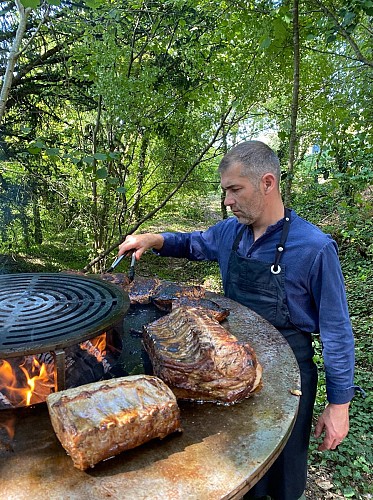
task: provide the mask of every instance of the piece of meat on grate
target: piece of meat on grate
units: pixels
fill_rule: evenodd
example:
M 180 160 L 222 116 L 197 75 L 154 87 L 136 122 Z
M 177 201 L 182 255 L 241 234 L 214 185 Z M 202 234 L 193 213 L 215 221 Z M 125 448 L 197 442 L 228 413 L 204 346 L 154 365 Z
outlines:
M 185 307 L 181 306 L 175 309 L 169 314 L 143 327 L 143 343 L 152 363 L 154 374 L 163 380 L 173 391 L 178 399 L 205 401 L 214 401 L 220 403 L 229 404 L 237 402 L 249 396 L 255 391 L 260 390 L 262 369 L 253 348 L 247 343 L 241 343 L 217 321 L 210 317 L 203 309 Z
M 213 318 L 217 320 L 220 323 L 229 316 L 230 310 L 221 306 L 215 302 L 209 299 L 205 298 L 192 298 L 185 296 L 184 296 L 173 299 L 171 304 L 172 310 L 178 307 L 182 306 L 195 308 L 199 309 L 200 308 L 202 309 Z
M 158 289 L 161 283 L 160 279 L 154 278 L 136 278 L 126 289 L 129 295 L 131 305 L 132 304 L 149 304 L 153 296 Z
M 102 273 L 98 276 L 105 281 L 112 283 L 121 287 L 125 289 L 130 285 L 130 280 L 127 274 L 125 273 Z
M 174 394 L 161 380 L 153 376 L 145 375 L 138 375 L 97 382 L 51 394 L 47 398 L 47 404 L 52 424 L 55 432 L 62 445 L 73 460 L 74 466 L 81 470 L 92 467 L 100 461 L 118 454 L 125 450 L 136 447 L 154 438 L 163 438 L 173 432 L 181 431 L 180 412 Z
M 161 310 L 167 312 L 171 311 L 172 307 L 172 301 L 176 299 L 181 297 L 185 298 L 194 299 L 204 298 L 206 291 L 204 287 L 199 285 L 180 285 L 176 283 L 168 282 L 163 282 L 152 296 L 152 302 Z

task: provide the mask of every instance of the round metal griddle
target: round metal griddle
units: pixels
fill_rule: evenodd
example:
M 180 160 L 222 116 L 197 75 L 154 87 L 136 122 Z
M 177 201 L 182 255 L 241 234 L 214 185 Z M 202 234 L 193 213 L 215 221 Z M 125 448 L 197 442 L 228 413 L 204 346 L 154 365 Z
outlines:
M 91 338 L 101 333 L 122 319 L 129 307 L 128 295 L 121 291 L 118 287 L 104 281 L 73 274 L 24 273 L 0 275 L 0 359 L 29 354 L 37 354 L 70 346 Z
M 103 462 L 84 472 L 75 469 L 53 432 L 46 407 L 42 405 L 32 408 L 0 412 L 0 497 L 20 500 L 24 499 L 31 500 L 45 497 L 51 500 L 70 499 L 84 499 L 101 500 L 105 498 L 121 500 L 159 499 L 166 500 L 211 500 L 241 498 L 263 475 L 276 458 L 285 444 L 294 424 L 300 398 L 291 394 L 291 390 L 300 388 L 299 368 L 289 345 L 277 330 L 249 309 L 219 295 L 209 293 L 209 297 L 232 312 L 224 324 L 239 340 L 251 342 L 263 367 L 263 387 L 260 393 L 233 406 L 224 406 L 211 403 L 180 403 L 183 433 L 171 435 L 161 441 L 154 440 Z M 7 443 L 3 437 L 7 420 L 15 426 L 15 436 L 13 441 Z

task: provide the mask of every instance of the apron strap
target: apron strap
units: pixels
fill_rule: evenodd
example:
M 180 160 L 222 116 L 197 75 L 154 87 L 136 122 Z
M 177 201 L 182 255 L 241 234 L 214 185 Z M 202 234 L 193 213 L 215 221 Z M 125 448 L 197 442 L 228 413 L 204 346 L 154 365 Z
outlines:
M 271 267 L 271 272 L 274 274 L 278 274 L 281 272 L 281 268 L 279 264 L 282 255 L 285 249 L 285 245 L 288 235 L 290 227 L 290 219 L 291 213 L 289 208 L 285 208 L 284 223 L 281 235 L 280 242 L 276 246 L 276 250 L 274 263 Z
M 237 235 L 235 239 L 232 247 L 232 251 L 237 251 L 239 244 L 241 240 L 242 236 L 244 232 L 247 228 L 247 227 L 245 224 L 240 230 Z

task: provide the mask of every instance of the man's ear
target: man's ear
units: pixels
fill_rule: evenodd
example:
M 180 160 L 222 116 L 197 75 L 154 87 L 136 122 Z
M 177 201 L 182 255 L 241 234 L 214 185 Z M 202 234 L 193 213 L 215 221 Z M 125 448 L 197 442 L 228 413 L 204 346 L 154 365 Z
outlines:
M 276 180 L 273 174 L 271 173 L 265 173 L 262 178 L 262 182 L 264 187 L 264 191 L 265 193 L 269 193 L 275 186 L 276 184 Z

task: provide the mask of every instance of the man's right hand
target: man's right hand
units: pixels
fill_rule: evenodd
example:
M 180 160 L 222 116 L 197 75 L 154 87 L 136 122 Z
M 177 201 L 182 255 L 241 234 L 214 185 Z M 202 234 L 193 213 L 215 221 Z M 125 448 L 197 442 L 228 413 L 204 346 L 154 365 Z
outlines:
M 164 240 L 163 236 L 159 234 L 147 233 L 136 235 L 131 235 L 127 236 L 123 243 L 119 246 L 118 257 L 126 252 L 133 250 L 135 253 L 136 260 L 139 260 L 144 252 L 150 248 L 154 248 L 155 250 L 159 250 L 163 247 Z

